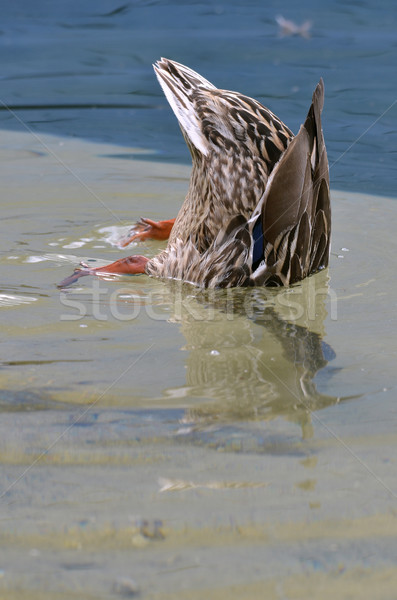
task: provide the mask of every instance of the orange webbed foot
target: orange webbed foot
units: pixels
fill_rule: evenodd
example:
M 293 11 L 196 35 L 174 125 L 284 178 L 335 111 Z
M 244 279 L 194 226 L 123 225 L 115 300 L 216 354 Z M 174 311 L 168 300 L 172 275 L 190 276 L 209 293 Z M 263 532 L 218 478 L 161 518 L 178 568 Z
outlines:
M 85 263 L 80 263 L 82 268 L 75 269 L 74 273 L 62 281 L 58 286 L 60 288 L 65 288 L 76 282 L 80 278 L 89 275 L 97 275 L 97 276 L 113 274 L 129 275 L 144 274 L 146 264 L 149 259 L 140 255 L 135 255 L 121 259 L 102 267 L 90 267 Z
M 176 219 L 163 220 L 161 221 L 155 221 L 145 218 L 141 218 L 129 232 L 126 238 L 120 242 L 119 246 L 124 247 L 135 241 L 142 241 L 147 239 L 162 240 L 168 240 L 170 233 Z

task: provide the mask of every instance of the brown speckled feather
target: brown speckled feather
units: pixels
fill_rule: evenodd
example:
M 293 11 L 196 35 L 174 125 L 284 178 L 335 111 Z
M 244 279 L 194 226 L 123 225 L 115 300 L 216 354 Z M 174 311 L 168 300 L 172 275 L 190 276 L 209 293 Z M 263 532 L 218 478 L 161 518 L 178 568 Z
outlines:
M 256 282 L 277 285 L 288 285 L 296 282 L 328 265 L 330 241 L 331 217 L 329 194 L 329 184 L 328 161 L 321 126 L 321 113 L 324 97 L 324 87 L 321 79 L 313 95 L 313 100 L 306 121 L 281 158 L 269 179 L 265 194 L 256 211 L 261 213 L 264 241 L 264 257 L 267 268 L 252 274 Z M 266 273 L 268 269 L 273 269 L 273 275 L 269 280 Z
M 191 69 L 167 59 L 162 59 L 155 66 L 156 75 L 177 117 L 192 155 L 193 168 L 188 193 L 175 222 L 167 248 L 147 263 L 146 272 L 152 276 L 180 279 L 205 287 L 224 287 L 259 284 L 286 285 L 293 283 L 327 265 L 329 252 L 330 218 L 328 164 L 321 126 L 321 115 L 324 93 L 322 80 L 317 86 L 307 118 L 296 137 L 273 113 L 256 101 L 238 93 L 218 89 Z M 263 249 L 259 262 L 254 250 L 254 237 Z M 258 237 L 258 228 L 253 229 L 259 218 L 262 222 L 263 242 Z

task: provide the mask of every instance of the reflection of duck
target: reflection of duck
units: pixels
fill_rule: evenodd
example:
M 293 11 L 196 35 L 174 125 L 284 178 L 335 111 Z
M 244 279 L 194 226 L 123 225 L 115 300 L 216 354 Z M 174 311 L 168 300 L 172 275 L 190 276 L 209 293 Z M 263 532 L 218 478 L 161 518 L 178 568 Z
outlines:
M 175 221 L 155 222 L 144 220 L 130 239 L 170 236 L 167 248 L 152 259 L 137 255 L 125 258 L 104 267 L 90 268 L 85 265 L 60 285 L 68 285 L 83 275 L 112 273 L 129 274 L 145 273 L 152 276 L 182 280 L 204 287 L 228 287 L 252 285 L 287 285 L 300 280 L 328 265 L 330 234 L 330 212 L 328 163 L 321 125 L 324 90 L 322 79 L 317 86 L 307 118 L 296 136 L 271 112 L 257 101 L 238 93 L 218 89 L 194 71 L 178 63 L 162 58 L 154 67 L 161 86 L 179 122 L 192 155 L 193 167 L 188 194 Z
M 183 388 L 167 389 L 165 395 L 179 398 L 183 395 L 189 399 L 189 405 L 183 422 L 201 430 L 212 424 L 237 426 L 241 422 L 270 420 L 280 417 L 299 424 L 302 428 L 304 436 L 311 435 L 311 411 L 317 411 L 340 401 L 338 397 L 319 392 L 314 381 L 316 375 L 324 383 L 334 370 L 326 366 L 335 356 L 331 348 L 323 342 L 324 323 L 327 313 L 325 306 L 328 295 L 327 273 L 325 271 L 298 286 L 300 293 L 292 296 L 291 303 L 302 306 L 301 318 L 294 322 L 289 320 L 290 313 L 283 290 L 256 288 L 249 290 L 212 290 L 182 295 L 182 301 L 176 308 L 186 342 L 184 349 L 188 351 L 186 362 L 186 382 Z

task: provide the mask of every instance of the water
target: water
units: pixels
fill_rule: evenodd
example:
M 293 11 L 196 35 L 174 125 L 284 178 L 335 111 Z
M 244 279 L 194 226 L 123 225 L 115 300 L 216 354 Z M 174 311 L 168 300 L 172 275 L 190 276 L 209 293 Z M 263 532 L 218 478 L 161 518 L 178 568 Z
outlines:
M 87 278 L 79 285 L 59 293 L 55 285 L 81 260 L 111 261 L 121 253 L 108 242 L 142 214 L 155 217 L 160 207 L 174 215 L 188 185 L 189 167 L 115 158 L 118 152 L 134 153 L 134 149 L 41 135 L 39 140 L 26 133 L 3 132 L 1 166 L 3 225 L 0 253 L 5 282 L 0 290 L 2 334 L 0 449 L 2 502 L 0 598 L 119 597 L 139 589 L 146 598 L 226 597 L 261 597 L 265 588 L 270 597 L 307 597 L 309 591 L 339 588 L 342 596 L 360 590 L 360 598 L 373 598 L 383 580 L 384 598 L 393 598 L 396 581 L 394 562 L 395 508 L 396 389 L 395 378 L 396 291 L 393 271 L 395 248 L 393 233 L 395 201 L 361 194 L 333 193 L 334 231 L 331 267 L 290 290 L 232 290 L 209 293 L 141 276 L 105 281 Z M 150 256 L 158 251 L 159 244 L 147 243 L 139 250 Z M 362 589 L 363 571 L 368 579 Z
M 2 110 L 0 116 L 0 128 L 23 130 L 24 124 L 34 131 L 62 134 L 140 148 L 149 152 L 150 159 L 188 163 L 190 158 L 173 115 L 153 74 L 151 64 L 161 56 L 172 58 L 196 69 L 219 87 L 237 90 L 257 98 L 274 111 L 296 132 L 304 119 L 312 92 L 321 75 L 327 88 L 324 126 L 334 188 L 394 196 L 396 188 L 395 161 L 397 142 L 397 84 L 395 67 L 397 60 L 397 11 L 394 2 L 346 1 L 334 0 L 324 5 L 311 1 L 298 6 L 292 2 L 195 2 L 139 1 L 118 3 L 113 0 L 53 2 L 38 0 L 33 4 L 24 0 L 3 5 L 0 41 Z M 308 19 L 312 20 L 311 38 L 281 37 L 275 18 L 279 14 L 300 23 Z M 15 114 L 8 112 L 3 104 L 11 107 Z
M 18 110 L 1 112 L 0 171 L 2 212 L 0 314 L 2 336 L 0 382 L 0 598 L 24 599 L 145 597 L 154 599 L 195 598 L 389 598 L 394 600 L 397 581 L 395 560 L 396 518 L 396 359 L 395 206 L 394 191 L 395 106 L 341 158 L 342 154 L 394 100 L 394 5 L 387 9 L 367 3 L 330 3 L 325 7 L 278 4 L 143 3 L 18 3 L 1 7 L 2 100 Z M 325 130 L 330 157 L 333 188 L 333 221 L 331 267 L 290 290 L 234 290 L 204 293 L 191 287 L 139 277 L 98 281 L 88 277 L 61 293 L 55 286 L 83 259 L 103 264 L 121 256 L 111 242 L 141 216 L 156 218 L 175 216 L 188 186 L 187 151 L 149 65 L 162 54 L 187 63 L 221 86 L 236 88 L 261 99 L 297 130 L 317 79 L 322 74 L 328 85 Z M 300 21 L 313 18 L 312 39 L 278 37 L 275 14 Z M 150 242 L 131 248 L 152 257 L 163 245 Z

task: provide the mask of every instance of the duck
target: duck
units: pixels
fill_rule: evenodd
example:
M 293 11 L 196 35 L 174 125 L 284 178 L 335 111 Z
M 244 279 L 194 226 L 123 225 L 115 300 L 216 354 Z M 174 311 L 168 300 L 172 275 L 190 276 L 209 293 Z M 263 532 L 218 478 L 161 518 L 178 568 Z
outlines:
M 324 84 L 321 78 L 315 89 L 306 118 L 296 135 L 272 112 L 258 101 L 240 93 L 217 88 L 205 78 L 188 67 L 169 59 L 162 58 L 152 66 L 161 87 L 178 121 L 192 158 L 192 168 L 188 192 L 176 218 L 157 222 L 142 218 L 131 231 L 124 245 L 149 238 L 169 240 L 166 247 L 151 259 L 141 255 L 128 256 L 103 267 L 93 268 L 84 263 L 59 285 L 64 288 L 85 275 L 142 274 L 157 278 L 178 280 L 204 288 L 225 288 L 241 286 L 290 286 L 328 266 L 330 250 L 331 216 L 328 161 L 321 120 L 324 98 Z

